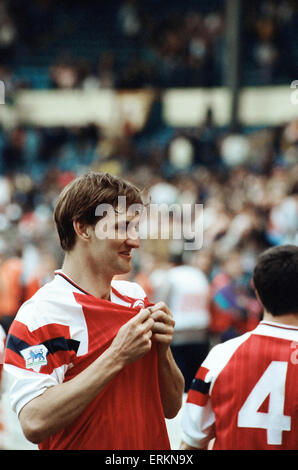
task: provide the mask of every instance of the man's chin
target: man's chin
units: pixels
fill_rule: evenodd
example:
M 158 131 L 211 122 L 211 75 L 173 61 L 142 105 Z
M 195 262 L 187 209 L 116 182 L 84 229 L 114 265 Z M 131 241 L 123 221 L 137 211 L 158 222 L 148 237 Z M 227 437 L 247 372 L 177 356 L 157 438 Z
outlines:
M 130 262 L 125 262 L 127 263 L 121 263 L 121 267 L 119 264 L 118 267 L 116 275 L 126 274 L 130 272 L 132 267 Z
M 131 268 L 125 270 L 124 269 L 120 270 L 119 268 L 117 271 L 118 272 L 114 274 L 114 279 L 123 280 L 127 280 L 127 276 L 131 270 Z

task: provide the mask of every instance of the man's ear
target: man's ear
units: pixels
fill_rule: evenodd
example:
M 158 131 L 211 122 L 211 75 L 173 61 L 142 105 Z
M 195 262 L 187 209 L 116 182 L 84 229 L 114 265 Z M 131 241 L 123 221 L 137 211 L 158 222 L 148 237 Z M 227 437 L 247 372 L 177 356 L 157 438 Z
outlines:
M 78 220 L 74 220 L 73 223 L 73 227 L 77 237 L 84 241 L 86 241 L 90 239 L 90 233 L 91 235 L 90 226 L 86 222 Z
M 263 306 L 263 304 L 260 298 L 256 288 L 255 287 L 253 282 L 252 285 L 252 286 L 256 297 L 260 304 Z

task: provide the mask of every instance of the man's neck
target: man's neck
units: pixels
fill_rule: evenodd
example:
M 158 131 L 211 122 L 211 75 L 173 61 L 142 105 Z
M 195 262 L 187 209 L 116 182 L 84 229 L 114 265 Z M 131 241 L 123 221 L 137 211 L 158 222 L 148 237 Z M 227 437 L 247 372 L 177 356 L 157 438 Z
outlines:
M 282 324 L 290 326 L 297 326 L 298 328 L 298 314 L 292 313 L 279 316 L 273 316 L 271 313 L 264 311 L 263 320 Z
M 66 275 L 73 281 L 82 289 L 89 293 L 95 297 L 110 300 L 110 295 L 111 283 L 112 279 L 105 274 L 100 272 L 93 273 L 87 261 L 88 260 L 82 261 L 82 258 L 78 259 L 76 255 L 73 251 L 71 255 L 67 254 L 66 255 L 61 269 L 65 275 Z

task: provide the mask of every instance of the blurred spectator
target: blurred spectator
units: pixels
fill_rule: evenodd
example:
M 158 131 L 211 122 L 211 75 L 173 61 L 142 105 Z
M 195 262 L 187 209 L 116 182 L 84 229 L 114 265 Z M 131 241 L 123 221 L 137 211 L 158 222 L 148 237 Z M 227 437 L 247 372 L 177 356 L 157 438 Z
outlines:
M 189 172 L 192 167 L 194 162 L 194 148 L 191 141 L 187 138 L 182 135 L 181 136 L 177 135 L 172 140 L 169 144 L 168 153 L 169 164 L 171 165 L 171 169 L 175 174 L 181 170 Z
M 78 85 L 79 79 L 78 69 L 75 64 L 70 61 L 72 60 L 65 60 L 61 59 L 50 67 L 50 76 L 52 83 L 53 88 L 62 89 L 74 89 Z
M 121 73 L 119 80 L 117 84 L 117 88 L 126 89 L 140 89 L 152 85 L 154 74 L 154 72 L 148 63 L 138 57 L 138 55 L 133 55 L 124 67 Z
M 230 134 L 223 138 L 221 142 L 221 153 L 222 161 L 230 168 L 236 167 L 244 164 L 249 160 L 250 156 L 250 147 L 248 138 L 246 136 L 239 134 Z
M 175 332 L 171 348 L 176 361 L 184 376 L 185 380 L 185 391 L 188 391 L 191 382 L 197 369 L 205 358 L 209 350 L 209 331 L 210 313 L 209 309 L 210 293 L 209 283 L 205 273 L 198 267 L 197 258 L 198 254 L 194 254 L 194 258 L 190 264 L 184 263 L 180 255 L 173 257 L 174 266 L 166 271 L 162 285 L 157 293 L 157 297 L 168 305 L 173 315 L 175 322 Z
M 10 136 L 8 133 L 8 140 L 4 148 L 3 153 L 3 159 L 5 163 L 6 171 L 9 173 L 15 170 L 22 172 L 25 163 L 24 158 L 24 154 L 25 146 L 27 135 L 25 131 L 24 127 L 18 127 L 12 130 Z
M 211 323 L 210 328 L 212 333 L 218 336 L 218 341 L 220 342 L 228 340 L 254 328 L 261 319 L 262 308 L 256 299 L 249 281 L 245 277 L 241 254 L 239 251 L 235 250 L 229 252 L 221 258 L 219 265 L 218 271 L 212 279 L 211 288 L 212 301 L 211 304 Z
M 13 192 L 12 186 L 8 178 L 4 176 L 0 176 L 0 207 L 4 208 L 10 204 L 12 196 L 12 190 Z
M 195 153 L 195 164 L 215 168 L 219 168 L 221 164 L 219 149 L 219 132 L 217 128 L 214 123 L 213 114 L 212 108 L 208 108 L 206 112 L 206 116 L 204 121 L 201 126 L 200 126 L 190 133 L 190 138 L 193 144 Z
M 25 296 L 26 300 L 32 297 L 36 291 L 40 288 L 45 284 L 53 279 L 54 275 L 54 271 L 59 268 L 58 263 L 58 259 L 49 252 L 43 252 L 39 254 L 39 260 L 36 268 L 29 278 L 26 283 L 25 290 Z
M 11 323 L 18 310 L 25 299 L 24 285 L 22 279 L 22 261 L 21 256 L 6 257 L 3 252 L 1 254 L 0 269 L 0 323 L 5 331 L 7 333 Z
M 12 64 L 13 60 L 17 36 L 17 31 L 13 19 L 10 14 L 8 7 L 8 2 L 4 0 L 0 0 L 0 51 L 1 63 L 7 65 Z
M 82 87 L 84 90 L 97 89 L 111 89 L 116 86 L 115 69 L 115 58 L 113 52 L 109 51 L 105 51 L 100 55 L 97 66 L 96 64 L 94 73 L 89 73 L 83 78 L 82 83 Z
M 254 50 L 254 56 L 258 67 L 260 71 L 261 83 L 266 84 L 273 83 L 276 75 L 277 69 L 279 62 L 279 52 L 275 44 L 275 28 L 274 23 L 272 18 L 268 17 L 262 17 L 257 20 L 256 25 L 257 41 Z
M 140 11 L 140 6 L 136 0 L 124 0 L 118 9 L 117 18 L 121 32 L 126 38 L 133 39 L 137 37 L 141 33 L 142 25 L 142 21 Z
M 271 209 L 269 217 L 267 234 L 273 245 L 286 244 L 298 244 L 298 181 L 293 186 L 289 188 L 289 192 Z

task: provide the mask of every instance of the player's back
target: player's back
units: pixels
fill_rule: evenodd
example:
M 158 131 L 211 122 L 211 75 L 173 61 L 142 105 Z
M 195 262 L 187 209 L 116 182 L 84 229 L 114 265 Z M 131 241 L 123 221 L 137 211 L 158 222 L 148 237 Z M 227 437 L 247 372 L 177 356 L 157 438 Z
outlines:
M 227 361 L 214 382 L 211 393 L 212 408 L 215 415 L 216 433 L 215 449 L 252 450 L 274 449 L 291 450 L 298 448 L 298 396 L 297 392 L 298 376 L 297 358 L 298 336 L 298 328 L 283 325 L 271 322 L 263 322 L 252 332 L 243 336 L 241 340 L 224 343 L 222 348 L 223 360 L 225 356 Z
M 298 327 L 262 321 L 254 330 L 216 346 L 212 349 L 198 370 L 189 390 L 182 418 L 182 438 L 187 445 L 197 448 L 205 448 L 210 440 L 215 438 L 213 449 L 224 450 L 289 450 L 298 449 L 298 396 L 297 392 L 298 374 Z

